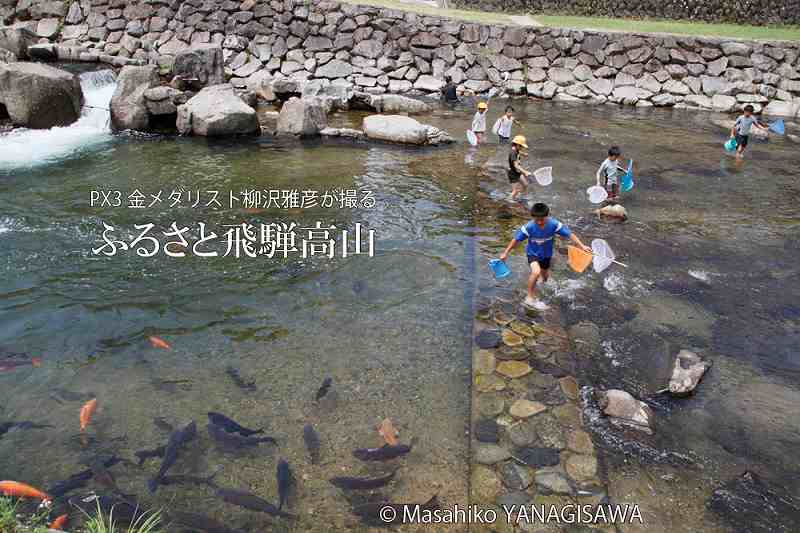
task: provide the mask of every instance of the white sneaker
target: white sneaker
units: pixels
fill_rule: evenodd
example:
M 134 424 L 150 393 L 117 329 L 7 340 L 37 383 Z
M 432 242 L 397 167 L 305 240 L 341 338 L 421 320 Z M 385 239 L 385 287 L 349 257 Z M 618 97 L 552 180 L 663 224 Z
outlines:
M 541 311 L 547 310 L 550 308 L 545 303 L 540 300 L 531 298 L 529 296 L 525 298 L 523 303 L 525 306 Z

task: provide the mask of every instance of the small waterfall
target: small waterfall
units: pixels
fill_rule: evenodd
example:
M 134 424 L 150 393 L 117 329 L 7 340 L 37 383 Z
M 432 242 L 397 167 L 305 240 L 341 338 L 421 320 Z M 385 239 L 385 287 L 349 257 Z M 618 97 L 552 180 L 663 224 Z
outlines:
M 50 163 L 90 149 L 110 140 L 110 113 L 108 109 L 116 86 L 115 73 L 109 70 L 82 73 L 79 77 L 84 96 L 84 106 L 81 117 L 72 125 L 64 127 L 55 127 L 48 130 L 15 129 L 6 135 L 0 136 L 0 171 L 22 167 L 28 167 Z

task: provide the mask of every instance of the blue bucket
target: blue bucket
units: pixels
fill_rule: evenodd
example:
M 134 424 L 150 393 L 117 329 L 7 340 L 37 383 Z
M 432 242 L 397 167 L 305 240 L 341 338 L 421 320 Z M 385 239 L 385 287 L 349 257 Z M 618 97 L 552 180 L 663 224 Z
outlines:
M 620 184 L 620 188 L 621 192 L 627 192 L 633 189 L 634 185 L 633 174 L 632 170 L 633 160 L 631 160 L 628 167 L 627 172 L 621 177 Z
M 736 139 L 734 138 L 730 138 L 724 145 L 725 150 L 729 152 L 731 152 L 735 151 L 738 145 Z
M 489 261 L 489 267 L 497 280 L 502 279 L 510 275 L 511 271 L 505 263 L 499 259 L 493 259 Z

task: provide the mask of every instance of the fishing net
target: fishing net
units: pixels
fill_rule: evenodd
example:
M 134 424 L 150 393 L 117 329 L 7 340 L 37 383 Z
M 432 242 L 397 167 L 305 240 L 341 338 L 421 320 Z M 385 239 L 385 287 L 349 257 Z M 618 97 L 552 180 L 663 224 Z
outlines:
M 605 188 L 597 185 L 590 187 L 586 191 L 589 197 L 589 201 L 594 204 L 599 204 L 603 202 L 608 198 L 608 194 Z
M 591 244 L 592 250 L 592 261 L 595 272 L 599 273 L 607 269 L 615 260 L 615 255 L 606 241 L 602 239 L 594 239 Z
M 533 175 L 539 185 L 543 186 L 547 186 L 551 184 L 553 180 L 552 173 L 552 167 L 543 167 L 538 169 L 533 172 Z

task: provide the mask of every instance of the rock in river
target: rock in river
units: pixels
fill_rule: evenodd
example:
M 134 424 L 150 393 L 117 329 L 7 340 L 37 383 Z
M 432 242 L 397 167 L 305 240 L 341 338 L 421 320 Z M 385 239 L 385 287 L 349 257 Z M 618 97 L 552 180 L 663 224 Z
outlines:
M 580 482 L 589 480 L 595 477 L 597 473 L 597 460 L 594 456 L 588 455 L 571 455 L 567 461 L 565 466 L 568 474 L 575 480 Z
M 651 434 L 653 433 L 652 424 L 654 416 L 652 411 L 649 406 L 635 398 L 625 391 L 612 389 L 598 394 L 598 403 L 604 414 L 610 417 L 613 424 L 620 426 L 624 426 Z
M 71 73 L 46 65 L 34 63 L 17 62 L 17 63 L 0 63 L 0 103 L 4 105 L 13 124 L 33 128 L 46 128 L 69 125 L 80 117 L 83 95 L 79 80 Z
M 207 86 L 185 104 L 179 107 L 177 125 L 179 132 L 186 134 L 190 133 L 201 136 L 221 136 L 257 133 L 260 128 L 255 110 L 243 102 L 235 92 L 233 86 L 229 84 Z
M 514 402 L 509 409 L 511 415 L 517 418 L 528 418 L 538 414 L 546 410 L 547 408 L 543 403 L 522 399 L 521 399 Z
M 485 350 L 477 350 L 474 355 L 473 362 L 473 371 L 477 374 L 491 374 L 495 371 L 496 365 L 496 359 L 492 352 Z
M 478 396 L 476 400 L 477 410 L 483 415 L 489 417 L 495 417 L 503 412 L 505 403 L 503 398 L 500 394 L 493 392 L 487 392 Z
M 523 361 L 512 361 L 503 361 L 497 365 L 496 369 L 497 373 L 506 377 L 514 379 L 522 377 L 530 373 L 532 370 L 528 363 Z
M 515 490 L 523 490 L 528 488 L 533 482 L 533 475 L 530 469 L 526 466 L 520 465 L 513 461 L 510 461 L 503 464 L 501 470 L 503 482 L 506 487 Z
M 506 389 L 506 384 L 504 380 L 495 375 L 478 375 L 475 379 L 475 387 L 480 392 L 487 392 L 500 391 Z
M 407 113 L 411 114 L 428 113 L 432 110 L 431 106 L 426 103 L 416 99 L 394 94 L 385 94 L 372 97 L 371 102 L 372 107 L 379 113 Z
M 502 340 L 499 332 L 495 330 L 484 330 L 479 333 L 475 338 L 475 342 L 480 348 L 485 349 L 492 349 L 497 347 L 501 344 Z
M 157 66 L 124 66 L 117 79 L 117 86 L 110 103 L 112 124 L 115 129 L 122 130 L 148 130 L 150 122 L 150 117 L 145 96 L 145 92 L 152 88 L 158 87 L 160 83 Z
M 444 132 L 435 127 L 423 124 L 409 117 L 397 115 L 370 115 L 363 119 L 363 130 L 368 139 L 404 144 L 419 145 L 436 145 L 455 141 Z
M 477 463 L 488 465 L 494 464 L 508 459 L 511 457 L 511 453 L 505 448 L 496 444 L 480 443 L 473 447 L 474 459 Z
M 485 504 L 493 502 L 502 490 L 502 484 L 499 478 L 491 468 L 481 465 L 473 465 L 471 470 L 470 495 L 471 501 L 477 504 Z
M 502 336 L 504 344 L 511 347 L 521 346 L 524 342 L 523 338 L 512 330 L 510 329 L 503 329 Z
M 497 443 L 499 439 L 498 431 L 499 427 L 496 421 L 492 419 L 483 419 L 476 422 L 474 426 L 474 435 L 479 442 Z
M 327 119 L 325 111 L 320 102 L 315 98 L 302 98 L 292 97 L 282 106 L 277 123 L 277 133 L 282 134 L 298 135 L 303 137 L 316 135 L 327 126 Z
M 557 465 L 560 461 L 559 450 L 552 448 L 547 448 L 527 447 L 516 450 L 513 457 L 534 468 L 539 468 Z
M 535 482 L 540 493 L 547 494 L 573 494 L 574 491 L 568 479 L 563 473 L 559 467 L 548 467 L 537 470 L 535 477 Z
M 675 395 L 688 395 L 696 388 L 699 382 L 707 370 L 711 367 L 711 363 L 703 360 L 696 353 L 686 350 L 681 350 L 676 357 L 672 374 L 669 384 L 669 392 Z

